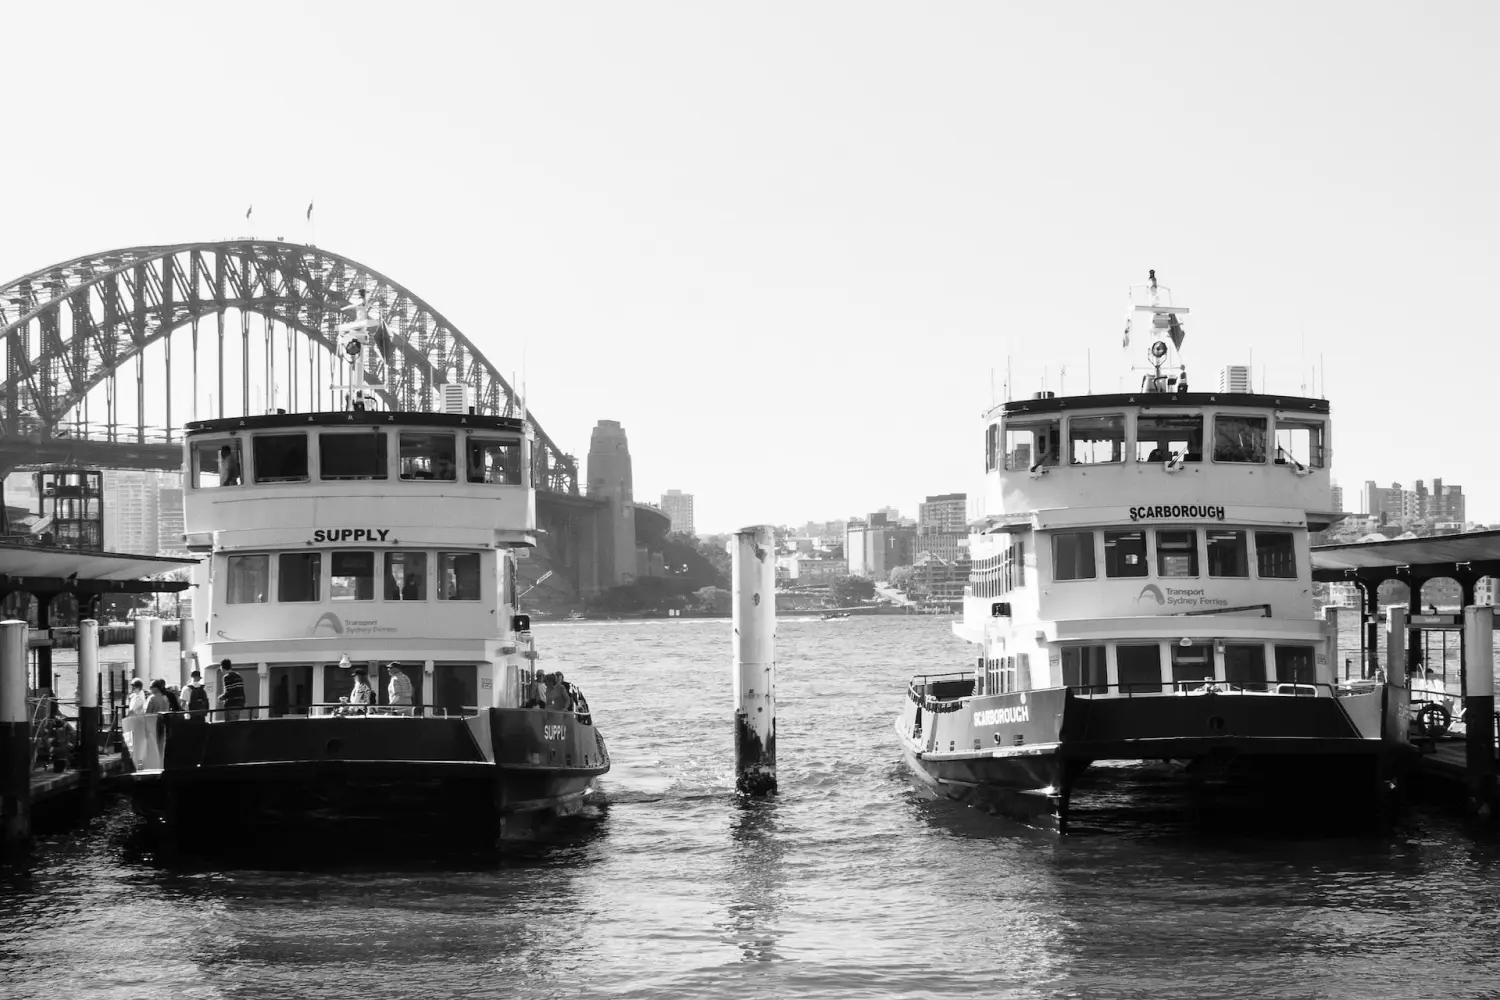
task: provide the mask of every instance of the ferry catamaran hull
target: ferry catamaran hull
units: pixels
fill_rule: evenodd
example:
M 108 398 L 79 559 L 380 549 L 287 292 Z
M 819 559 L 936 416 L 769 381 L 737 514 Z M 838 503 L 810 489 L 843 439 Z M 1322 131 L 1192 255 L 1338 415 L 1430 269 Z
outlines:
M 984 417 L 985 488 L 969 536 L 970 578 L 955 635 L 973 645 L 975 667 L 959 673 L 913 678 L 895 729 L 915 775 L 937 793 L 1034 822 L 1066 828 L 1077 779 L 1096 761 L 1178 761 L 1199 801 L 1249 802 L 1264 816 L 1279 812 L 1379 813 L 1410 754 L 1405 688 L 1339 674 L 1338 632 L 1313 607 L 1309 535 L 1339 519 L 1330 502 L 1328 401 L 1253 393 L 1226 374 L 1223 392 L 1192 392 L 1173 358 L 1183 345 L 1186 309 L 1174 304 L 1153 275 L 1135 291 L 1127 331 L 1148 331 L 1147 370 L 1138 392 L 1060 398 L 1049 392 L 998 404 Z

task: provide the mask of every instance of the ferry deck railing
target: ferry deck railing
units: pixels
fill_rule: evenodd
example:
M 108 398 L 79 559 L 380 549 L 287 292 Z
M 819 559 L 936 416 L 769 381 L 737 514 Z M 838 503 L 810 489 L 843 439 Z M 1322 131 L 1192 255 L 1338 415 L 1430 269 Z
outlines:
M 1187 696 L 1213 694 L 1244 696 L 1338 697 L 1361 692 L 1361 686 L 1353 685 L 1267 680 L 1263 682 L 1233 682 L 1209 678 L 1152 682 L 1073 685 L 1061 685 L 1080 697 L 1106 697 Z M 971 672 L 951 672 L 940 674 L 918 675 L 909 682 L 908 698 L 932 711 L 955 711 L 965 698 L 974 697 L 975 675 Z

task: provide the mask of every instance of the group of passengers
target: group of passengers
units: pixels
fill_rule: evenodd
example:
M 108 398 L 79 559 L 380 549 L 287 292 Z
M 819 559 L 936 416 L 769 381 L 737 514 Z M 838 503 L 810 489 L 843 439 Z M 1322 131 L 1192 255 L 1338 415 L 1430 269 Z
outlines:
M 125 716 L 154 715 L 172 713 L 185 713 L 189 718 L 202 719 L 207 715 L 210 701 L 199 671 L 193 670 L 189 683 L 183 688 L 174 685 L 170 686 L 160 678 L 152 680 L 148 688 L 140 678 L 132 680 L 127 698 Z M 243 699 L 243 685 L 241 681 L 240 688 L 241 704 Z
M 574 685 L 566 681 L 562 673 L 535 671 L 526 685 L 522 707 L 571 712 L 584 715 L 589 713 L 588 704 L 581 691 Z

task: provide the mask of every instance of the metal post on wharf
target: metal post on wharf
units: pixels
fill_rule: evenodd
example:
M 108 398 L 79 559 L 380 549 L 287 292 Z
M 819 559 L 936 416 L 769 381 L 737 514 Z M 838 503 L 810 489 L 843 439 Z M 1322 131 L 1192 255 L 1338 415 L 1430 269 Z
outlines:
M 185 692 L 191 680 L 191 672 L 198 669 L 196 653 L 196 634 L 192 618 L 181 618 L 178 622 L 179 664 L 179 687 Z
M 149 623 L 150 619 L 146 616 L 138 616 L 134 621 L 134 648 L 133 679 L 140 679 L 144 685 L 149 685 L 151 678 L 150 673 L 152 666 L 151 635 Z
M 776 792 L 775 652 L 775 532 L 769 525 L 746 527 L 736 532 L 732 545 L 732 612 L 736 790 L 742 795 L 762 797 Z
M 1406 644 L 1407 609 L 1399 605 L 1390 605 L 1387 609 L 1387 621 L 1385 677 L 1388 683 L 1401 683 L 1408 670 Z
M 9 851 L 26 843 L 30 839 L 31 777 L 32 766 L 27 698 L 29 625 L 26 621 L 10 620 L 0 623 L 0 851 Z
M 1494 716 L 1493 608 L 1469 606 L 1463 612 L 1463 667 L 1466 770 L 1472 811 L 1478 818 L 1489 819 L 1496 799 L 1495 776 L 1496 752 Z
M 157 617 L 150 617 L 147 627 L 150 637 L 150 659 L 151 663 L 150 674 L 152 680 L 161 679 L 166 683 L 170 675 L 167 671 L 163 638 L 163 620 Z
M 77 728 L 79 744 L 79 767 L 83 777 L 86 814 L 92 815 L 96 803 L 100 781 L 100 766 L 99 741 L 101 732 L 100 679 L 98 656 L 98 621 L 86 619 L 79 622 L 77 657 Z

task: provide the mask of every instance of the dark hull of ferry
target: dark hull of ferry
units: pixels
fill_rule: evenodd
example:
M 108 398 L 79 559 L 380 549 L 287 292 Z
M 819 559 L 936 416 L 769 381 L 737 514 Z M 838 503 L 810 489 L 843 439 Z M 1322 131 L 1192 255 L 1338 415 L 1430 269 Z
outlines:
M 1240 693 L 1144 696 L 1131 698 L 1083 698 L 1065 688 L 940 702 L 911 697 L 897 726 L 912 772 L 932 793 L 1045 828 L 1067 830 L 1081 778 L 1094 761 L 1172 761 L 1177 765 L 1189 806 L 1202 818 L 1285 820 L 1292 825 L 1322 822 L 1366 824 L 1379 820 L 1389 807 L 1396 780 L 1410 758 L 1404 696 L 1400 688 L 1381 688 L 1360 705 L 1349 699 L 1252 695 Z
M 591 724 L 565 712 L 491 709 L 471 718 L 333 717 L 267 719 L 208 723 L 175 716 L 160 719 L 155 758 L 133 752 L 143 765 L 129 777 L 135 811 L 157 823 L 179 849 L 273 851 L 322 845 L 337 850 L 486 848 L 503 841 L 543 835 L 550 821 L 581 810 L 594 778 L 610 769 L 603 740 Z

